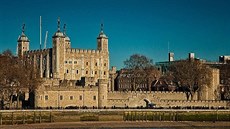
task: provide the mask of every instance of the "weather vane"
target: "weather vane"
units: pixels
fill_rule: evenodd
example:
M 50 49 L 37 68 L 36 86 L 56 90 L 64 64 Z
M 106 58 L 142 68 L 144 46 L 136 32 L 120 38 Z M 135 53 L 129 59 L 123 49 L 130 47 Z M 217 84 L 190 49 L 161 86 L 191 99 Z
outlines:
M 22 31 L 24 34 L 25 30 L 25 23 L 23 23 L 22 27 Z
M 58 17 L 58 31 L 60 31 L 60 17 Z
M 63 29 L 64 35 L 66 32 L 66 24 L 64 24 Z
M 101 32 L 103 32 L 103 23 L 101 23 Z

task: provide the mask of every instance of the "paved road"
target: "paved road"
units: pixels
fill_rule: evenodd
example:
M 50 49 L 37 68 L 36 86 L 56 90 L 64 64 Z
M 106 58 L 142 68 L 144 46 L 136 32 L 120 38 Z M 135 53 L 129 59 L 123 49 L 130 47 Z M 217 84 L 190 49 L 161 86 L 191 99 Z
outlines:
M 66 111 L 70 111 L 85 112 L 95 112 L 108 111 L 112 112 L 113 111 L 174 111 L 172 112 L 179 111 L 186 111 L 184 112 L 195 111 L 199 112 L 208 111 L 214 111 L 223 112 L 221 111 L 226 112 L 230 112 L 230 109 L 45 109 L 39 110 L 41 109 L 37 109 L 35 110 L 0 110 L 0 112 L 19 112 L 23 111 L 27 112 L 36 111 L 62 111 L 60 112 Z
M 92 129 L 99 128 L 175 128 L 173 129 L 178 128 L 182 129 L 186 128 L 189 129 L 193 128 L 206 129 L 212 128 L 219 129 L 229 129 L 230 127 L 230 122 L 162 122 L 158 121 L 150 122 L 144 122 L 136 121 L 138 122 L 113 121 L 111 122 L 107 121 L 105 122 L 69 122 L 49 123 L 35 124 L 15 125 L 6 125 L 0 126 L 0 128 L 7 129 L 50 129 L 57 128 L 55 129 L 66 128 L 70 129 L 79 128 L 94 128 Z

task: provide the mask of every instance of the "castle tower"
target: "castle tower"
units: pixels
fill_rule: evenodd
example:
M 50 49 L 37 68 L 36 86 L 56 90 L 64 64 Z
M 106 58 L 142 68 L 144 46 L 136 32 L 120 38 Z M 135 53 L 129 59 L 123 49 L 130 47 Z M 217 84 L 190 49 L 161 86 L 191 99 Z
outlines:
M 23 57 L 23 54 L 24 52 L 29 50 L 29 40 L 27 36 L 25 34 L 25 24 L 23 24 L 22 29 L 22 33 L 19 37 L 17 41 L 18 43 L 17 47 L 17 51 L 18 57 Z
M 64 72 L 65 74 L 64 68 L 65 52 L 65 38 L 64 34 L 60 31 L 60 18 L 58 18 L 58 29 L 56 33 L 54 34 L 52 38 L 53 38 L 53 42 L 52 57 L 52 63 L 53 67 L 52 68 L 53 78 L 65 79 L 64 78 Z
M 108 42 L 108 37 L 104 34 L 103 29 L 103 24 L 101 24 L 101 30 L 99 36 L 97 38 L 97 50 L 98 50 L 102 53 L 100 59 L 100 65 L 102 66 L 100 70 L 99 71 L 100 76 L 98 77 L 101 79 L 108 79 L 109 77 L 109 57 Z
M 200 89 L 200 91 L 198 91 L 198 100 L 218 100 L 219 98 L 219 86 L 220 82 L 219 77 L 220 72 L 219 74 L 219 69 L 213 68 L 211 70 L 211 75 L 212 77 L 211 82 L 209 86 L 205 86 Z
M 101 31 L 98 37 L 97 38 L 97 48 L 99 51 L 108 52 L 108 37 L 104 34 L 103 29 L 103 24 L 101 24 Z
M 106 79 L 99 79 L 98 82 L 99 86 L 98 87 L 98 108 L 103 108 L 107 106 L 107 90 L 108 80 Z

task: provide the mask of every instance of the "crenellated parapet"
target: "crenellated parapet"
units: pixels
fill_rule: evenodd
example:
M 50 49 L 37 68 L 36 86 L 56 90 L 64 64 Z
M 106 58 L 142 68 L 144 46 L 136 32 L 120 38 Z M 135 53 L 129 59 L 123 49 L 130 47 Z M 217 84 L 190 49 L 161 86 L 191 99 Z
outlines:
M 70 54 L 101 54 L 102 52 L 98 50 L 96 50 L 90 49 L 92 50 L 88 49 L 79 49 L 70 48 L 66 49 L 66 52 Z
M 25 55 L 38 54 L 44 54 L 48 53 L 53 49 L 51 48 L 47 49 L 41 49 L 33 50 L 25 51 Z
M 130 93 L 143 94 L 160 94 L 164 95 L 173 94 L 186 94 L 183 92 L 179 92 L 165 91 L 107 91 L 110 93 L 114 93 L 114 94 L 118 93 L 122 93 L 126 94 L 124 93 L 128 94 Z

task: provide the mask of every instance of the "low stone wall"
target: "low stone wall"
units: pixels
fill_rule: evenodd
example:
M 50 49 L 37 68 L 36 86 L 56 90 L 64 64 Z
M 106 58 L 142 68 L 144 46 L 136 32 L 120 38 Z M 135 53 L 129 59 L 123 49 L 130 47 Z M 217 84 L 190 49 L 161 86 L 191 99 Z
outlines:
M 230 107 L 230 102 L 226 101 L 222 101 L 206 100 L 207 101 L 201 100 L 181 100 L 183 101 L 179 100 L 161 100 L 157 105 L 161 107 L 207 107 L 211 108 L 214 107 L 212 108 L 222 107 L 227 108 L 225 107 Z
M 156 104 L 156 107 L 202 107 L 225 107 L 230 107 L 230 102 L 226 101 L 222 101 L 208 100 L 204 101 L 196 100 L 187 100 L 186 97 L 185 93 L 181 92 L 109 92 L 108 95 L 108 107 L 114 107 L 112 106 L 119 107 L 146 107 L 146 100 L 150 102 L 151 103 Z
M 134 92 L 128 91 L 130 92 L 108 92 L 108 107 L 114 106 L 121 107 L 127 107 L 125 106 L 132 107 L 142 106 L 144 107 L 146 106 L 146 102 L 143 100 L 146 100 L 150 102 L 151 103 L 160 103 L 158 102 L 162 99 L 169 100 L 186 100 L 186 97 L 184 93 L 180 92 Z
M 41 91 L 36 93 L 36 107 L 47 108 L 45 107 L 49 107 L 58 108 L 56 107 L 64 108 L 69 106 L 73 106 L 84 107 L 84 106 L 91 107 L 97 107 L 98 105 L 98 91 L 96 90 L 90 89 L 92 90 L 84 90 L 84 88 L 81 89 L 83 90 L 75 90 L 77 91 L 71 90 L 57 90 L 45 91 L 41 92 Z

